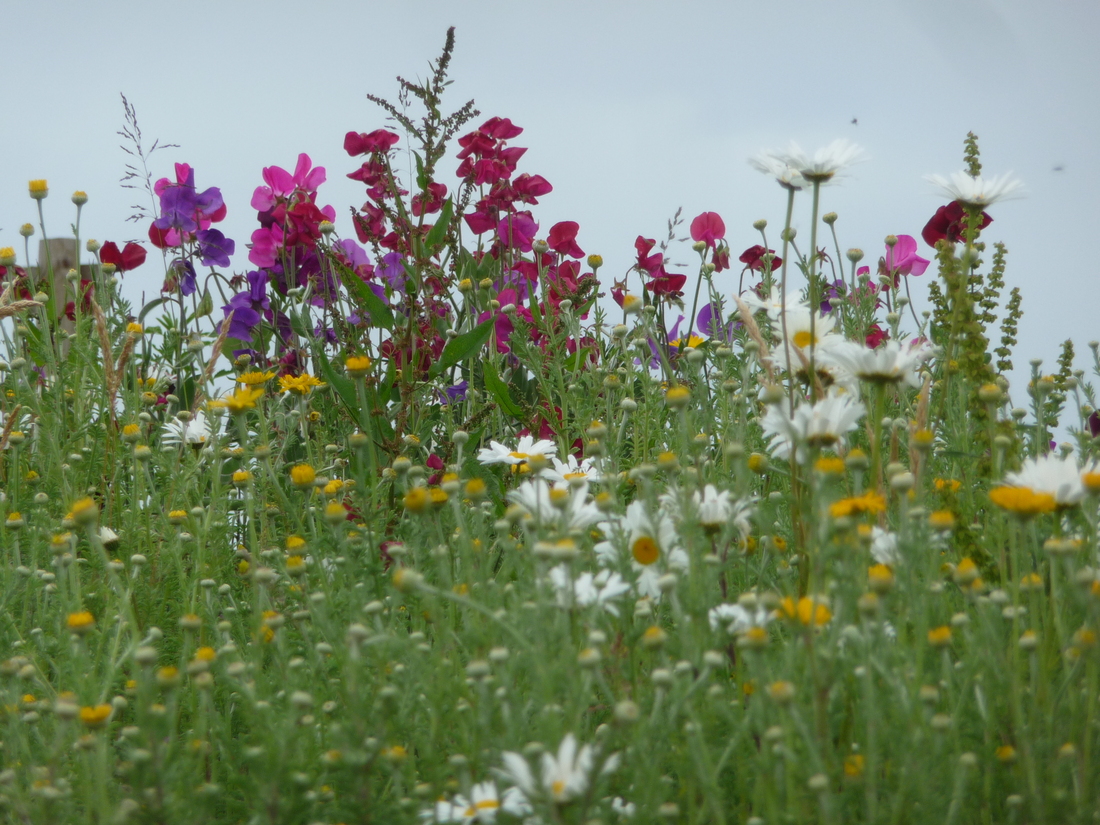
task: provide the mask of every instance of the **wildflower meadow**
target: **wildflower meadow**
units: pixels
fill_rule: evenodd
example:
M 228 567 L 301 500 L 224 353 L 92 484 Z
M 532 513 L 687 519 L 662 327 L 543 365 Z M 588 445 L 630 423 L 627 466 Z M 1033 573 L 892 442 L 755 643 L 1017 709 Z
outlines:
M 609 273 L 576 221 L 540 222 L 539 207 L 556 186 L 525 165 L 521 125 L 445 98 L 454 31 L 425 81 L 399 81 L 398 104 L 379 97 L 375 122 L 348 122 L 341 169 L 316 168 L 309 157 L 257 159 L 251 203 L 226 203 L 216 182 L 143 137 L 126 103 L 127 183 L 143 197 L 139 243 L 81 238 L 80 216 L 96 202 L 80 191 L 61 209 L 46 180 L 30 180 L 26 224 L 0 248 L 0 812 L 9 823 L 328 825 L 360 823 L 1085 823 L 1100 817 L 1100 568 L 1100 417 L 1090 378 L 1100 372 L 1095 341 L 1084 360 L 1068 340 L 1057 363 L 1010 387 L 1021 298 L 1004 283 L 1010 257 L 993 221 L 1022 184 L 983 171 L 976 136 L 963 139 L 962 171 L 928 178 L 944 195 L 928 222 L 881 239 L 846 239 L 828 196 L 863 152 L 843 139 L 810 153 L 794 144 L 750 159 L 776 186 L 753 227 L 727 227 L 717 212 L 673 217 L 660 232 L 641 227 L 628 268 Z M 34 256 L 39 240 L 74 235 L 78 259 L 67 272 Z M 362 204 L 326 205 L 327 176 L 344 175 L 363 184 Z M 163 285 L 156 298 L 137 306 L 124 297 L 124 280 L 154 272 Z M 251 237 L 230 239 L 218 228 L 228 209 L 256 212 Z

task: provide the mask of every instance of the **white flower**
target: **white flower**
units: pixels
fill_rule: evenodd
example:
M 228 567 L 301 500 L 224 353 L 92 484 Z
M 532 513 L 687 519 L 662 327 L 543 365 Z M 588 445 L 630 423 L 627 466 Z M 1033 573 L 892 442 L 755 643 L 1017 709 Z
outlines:
M 212 428 L 206 416 L 202 411 L 197 411 L 189 421 L 183 421 L 178 418 L 172 418 L 164 423 L 161 438 L 161 444 L 167 447 L 177 447 L 182 444 L 193 445 L 201 445 L 206 443 L 212 435 Z
M 619 616 L 619 608 L 614 602 L 630 590 L 630 586 L 618 573 L 605 569 L 597 573 L 585 572 L 572 579 L 567 565 L 562 564 L 551 569 L 548 573 L 549 580 L 556 592 L 556 600 L 559 607 L 567 608 L 573 605 L 583 608 L 595 604 L 615 616 Z
M 871 532 L 870 554 L 877 563 L 893 567 L 897 567 L 901 560 L 898 548 L 898 537 L 896 533 L 873 526 Z
M 771 153 L 763 152 L 749 159 L 749 163 L 757 170 L 772 177 L 784 188 L 790 190 L 798 190 L 804 188 L 807 184 L 798 171 L 790 166 L 783 160 Z
M 508 493 L 508 498 L 527 513 L 532 526 L 556 526 L 565 532 L 572 530 L 583 530 L 605 518 L 594 503 L 588 501 L 587 485 L 577 487 L 562 483 L 552 485 L 540 478 L 526 481 Z
M 716 631 L 722 626 L 731 635 L 741 635 L 755 627 L 764 628 L 773 617 L 773 612 L 759 606 L 751 610 L 739 604 L 721 604 L 708 611 L 708 617 L 711 629 Z
M 926 176 L 926 180 L 934 184 L 953 199 L 969 206 L 983 209 L 999 200 L 1024 196 L 1023 183 L 1009 173 L 987 180 L 980 177 L 974 177 L 965 171 L 958 171 L 947 177 L 936 175 Z
M 914 345 L 905 345 L 895 340 L 890 340 L 873 349 L 857 342 L 844 340 L 827 349 L 822 356 L 823 360 L 847 372 L 856 378 L 876 384 L 897 383 L 906 383 L 913 387 L 920 387 L 919 369 L 933 354 L 933 348 L 925 342 Z
M 502 754 L 504 765 L 502 775 L 511 781 L 529 798 L 538 796 L 543 792 L 552 802 L 560 804 L 575 800 L 586 793 L 592 778 L 594 755 L 591 744 L 579 748 L 575 737 L 570 733 L 563 738 L 556 756 L 546 753 L 541 754 L 541 789 L 536 784 L 533 774 L 526 760 L 518 753 L 507 751 Z M 612 754 L 601 767 L 600 775 L 609 773 L 618 768 L 619 760 L 618 754 Z
M 792 142 L 785 151 L 769 153 L 775 160 L 786 165 L 801 175 L 807 182 L 822 184 L 831 181 L 833 177 L 850 166 L 865 159 L 865 154 L 861 147 L 845 139 L 838 139 L 811 154 L 806 152 L 796 143 Z
M 531 813 L 532 809 L 523 793 L 517 788 L 509 788 L 501 798 L 493 781 L 475 784 L 471 790 L 471 800 L 459 794 L 449 801 L 445 799 L 438 800 L 432 808 L 420 811 L 420 819 L 426 823 L 493 823 L 497 814 L 500 809 L 515 817 L 522 817 Z
M 696 510 L 696 515 L 699 522 L 707 531 L 718 531 L 730 518 L 733 511 L 730 492 L 726 490 L 718 491 L 714 485 L 707 484 L 702 493 L 695 491 L 692 495 L 692 500 Z
M 542 470 L 540 476 L 548 481 L 561 483 L 568 482 L 574 483 L 598 481 L 601 477 L 599 471 L 594 465 L 593 458 L 586 458 L 579 462 L 571 453 L 564 462 L 555 456 L 551 457 L 551 466 Z
M 866 412 L 865 406 L 851 395 L 830 394 L 815 404 L 803 403 L 795 410 L 792 418 L 785 404 L 775 404 L 770 406 L 761 424 L 765 437 L 770 440 L 769 449 L 774 456 L 783 459 L 789 458 L 793 446 L 797 462 L 804 462 L 809 456 L 807 446 L 831 447 L 843 441 L 845 434 L 853 430 Z
M 1008 485 L 1028 488 L 1037 493 L 1047 493 L 1053 496 L 1058 506 L 1066 507 L 1079 503 L 1085 496 L 1085 490 L 1081 476 L 1081 470 L 1072 456 L 1059 457 L 1053 454 L 1049 454 L 1025 460 L 1019 471 L 1007 475 L 1005 480 Z
M 478 458 L 479 462 L 484 465 L 495 464 L 508 464 L 514 466 L 525 465 L 533 455 L 541 455 L 549 459 L 557 454 L 557 449 L 553 442 L 545 439 L 536 441 L 531 435 L 521 437 L 514 450 L 496 441 L 490 441 L 490 448 L 483 448 L 479 451 Z
M 647 514 L 644 503 L 636 500 L 628 506 L 625 516 L 615 522 L 603 522 L 597 526 L 607 539 L 597 544 L 594 549 L 601 564 L 607 566 L 619 563 L 621 547 L 629 554 L 632 569 L 637 573 L 636 588 L 639 596 L 659 599 L 661 593 L 658 582 L 662 574 L 670 570 L 685 570 L 689 565 L 689 559 L 685 551 L 678 546 L 678 537 L 674 523 L 666 513 L 659 511 L 654 519 Z
M 753 313 L 763 310 L 767 311 L 768 318 L 772 321 L 778 320 L 784 308 L 781 289 L 779 285 L 773 285 L 768 298 L 761 298 L 755 291 L 751 289 L 741 293 L 740 298 L 743 303 L 751 309 Z

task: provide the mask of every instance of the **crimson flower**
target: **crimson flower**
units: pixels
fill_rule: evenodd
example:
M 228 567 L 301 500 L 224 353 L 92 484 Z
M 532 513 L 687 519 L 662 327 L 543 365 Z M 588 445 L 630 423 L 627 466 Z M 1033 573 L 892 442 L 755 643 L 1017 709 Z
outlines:
M 579 223 L 572 221 L 564 221 L 556 224 L 550 229 L 548 240 L 549 247 L 563 255 L 579 259 L 585 254 L 576 242 L 576 237 L 579 230 Z
M 386 152 L 400 140 L 399 136 L 384 129 L 378 129 L 370 133 L 362 133 L 348 132 L 345 137 L 344 148 L 350 156 L 365 154 Z
M 448 190 L 445 184 L 432 182 L 428 184 L 426 194 L 419 194 L 412 197 L 412 214 L 417 217 L 437 212 L 441 209 Z
M 726 229 L 723 220 L 716 212 L 704 212 L 697 216 L 690 225 L 690 232 L 693 242 L 704 242 L 709 249 L 715 247 L 716 242 L 724 238 Z
M 739 258 L 739 261 L 745 264 L 747 268 L 753 271 L 762 271 L 766 265 L 763 259 L 763 255 L 770 253 L 774 255 L 774 249 L 767 249 L 761 245 L 754 245 L 743 252 Z M 771 268 L 773 271 L 779 268 L 782 263 L 782 259 L 776 256 L 771 262 Z
M 133 242 L 126 243 L 121 253 L 115 243 L 108 241 L 100 248 L 100 260 L 102 264 L 113 264 L 120 274 L 133 270 L 142 265 L 146 258 L 146 252 L 143 247 Z
M 664 261 L 664 256 L 660 253 L 649 255 L 650 251 L 657 242 L 653 239 L 647 239 L 639 235 L 635 242 L 635 248 L 637 252 L 636 267 L 639 271 L 644 271 L 649 274 L 653 274 L 660 270 Z
M 965 236 L 966 228 L 966 212 L 957 200 L 952 202 L 938 208 L 933 216 L 922 230 L 922 237 L 928 245 L 934 247 L 938 241 L 943 240 L 955 243 Z M 988 214 L 983 211 L 981 229 L 987 227 L 993 220 Z
M 683 288 L 686 282 L 686 275 L 669 273 L 661 267 L 655 276 L 646 286 L 653 295 L 662 295 L 677 299 L 683 295 Z
M 868 348 L 875 349 L 881 344 L 889 339 L 889 332 L 881 328 L 879 324 L 875 323 L 870 328 L 865 338 L 865 343 Z

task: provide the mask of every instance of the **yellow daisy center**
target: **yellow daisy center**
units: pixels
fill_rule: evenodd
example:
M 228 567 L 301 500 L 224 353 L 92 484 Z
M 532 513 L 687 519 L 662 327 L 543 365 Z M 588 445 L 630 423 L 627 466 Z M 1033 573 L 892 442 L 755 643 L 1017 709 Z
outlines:
M 654 539 L 648 536 L 641 536 L 633 542 L 631 549 L 633 557 L 639 564 L 648 566 L 656 562 L 659 557 L 659 548 Z

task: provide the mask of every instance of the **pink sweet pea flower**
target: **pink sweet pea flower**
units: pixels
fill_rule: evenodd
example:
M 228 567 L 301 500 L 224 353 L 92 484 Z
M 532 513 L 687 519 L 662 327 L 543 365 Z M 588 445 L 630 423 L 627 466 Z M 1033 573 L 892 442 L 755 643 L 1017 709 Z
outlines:
M 703 212 L 691 222 L 690 233 L 694 242 L 704 242 L 709 249 L 715 247 L 716 242 L 724 238 L 726 229 L 723 220 L 716 212 Z
M 577 244 L 575 239 L 579 230 L 579 223 L 572 221 L 564 221 L 556 224 L 550 229 L 548 240 L 549 247 L 563 255 L 579 259 L 584 256 L 584 252 Z
M 500 221 L 497 227 L 497 232 L 502 244 L 506 246 L 513 247 L 523 252 L 530 252 L 535 235 L 538 229 L 538 225 L 528 213 L 516 213 L 506 217 Z
M 351 156 L 364 154 L 386 152 L 401 139 L 398 135 L 383 129 L 378 129 L 370 133 L 362 133 L 348 132 L 345 137 L 344 144 L 345 151 Z
M 888 271 L 904 275 L 920 276 L 924 273 L 931 262 L 917 255 L 917 243 L 912 236 L 904 235 L 898 235 L 896 244 L 892 247 L 887 246 L 885 258 L 885 266 Z
M 640 273 L 643 271 L 651 275 L 661 269 L 664 261 L 664 256 L 660 253 L 649 255 L 650 251 L 657 242 L 653 239 L 647 239 L 640 235 L 636 238 L 635 247 L 637 252 L 636 267 Z
M 262 175 L 267 185 L 256 188 L 251 201 L 251 206 L 261 213 L 274 208 L 277 199 L 285 199 L 292 195 L 296 189 L 312 195 L 326 179 L 326 172 L 324 167 L 311 168 L 313 163 L 307 154 L 300 152 L 294 173 L 292 174 L 277 166 L 263 168 Z

